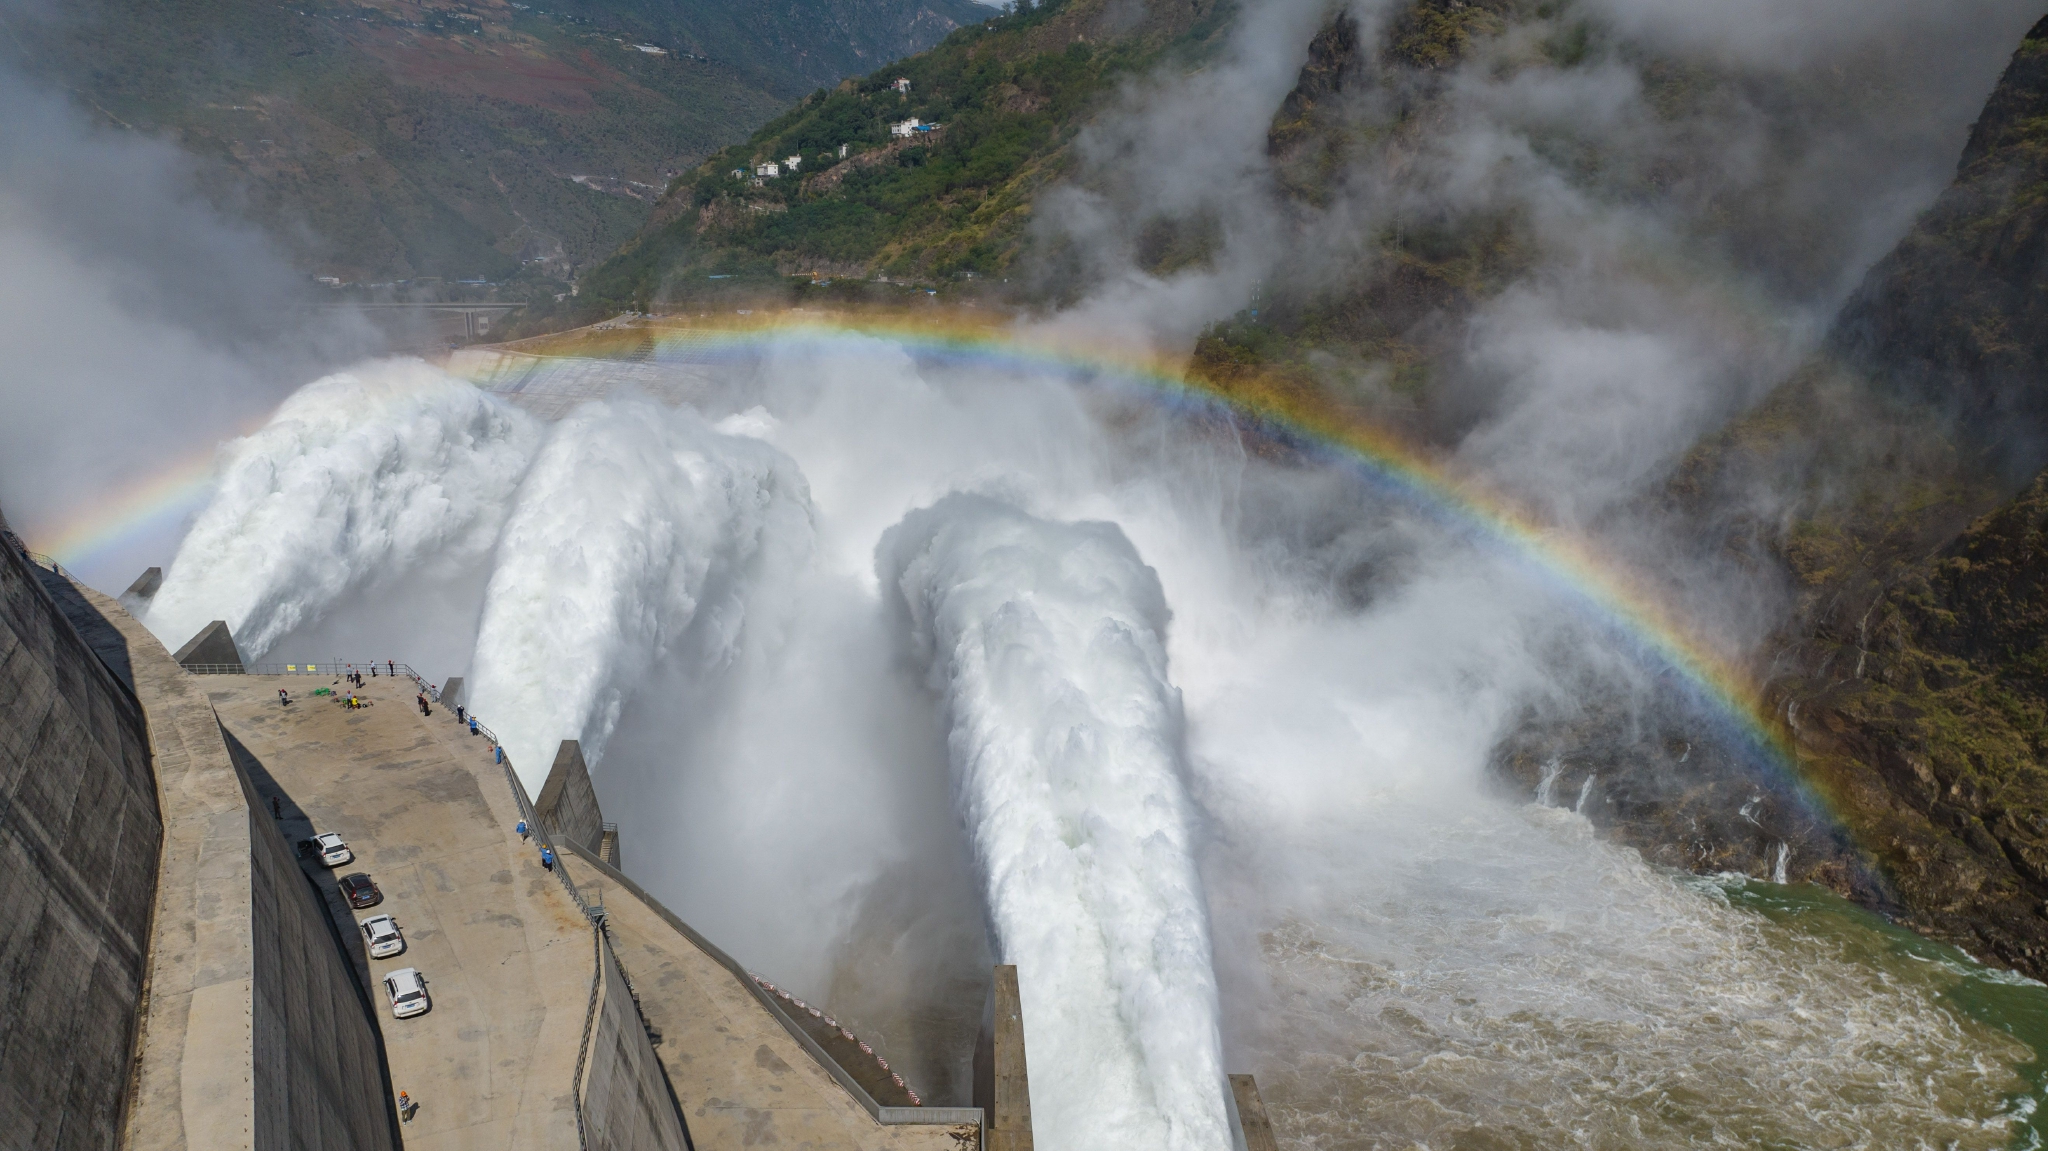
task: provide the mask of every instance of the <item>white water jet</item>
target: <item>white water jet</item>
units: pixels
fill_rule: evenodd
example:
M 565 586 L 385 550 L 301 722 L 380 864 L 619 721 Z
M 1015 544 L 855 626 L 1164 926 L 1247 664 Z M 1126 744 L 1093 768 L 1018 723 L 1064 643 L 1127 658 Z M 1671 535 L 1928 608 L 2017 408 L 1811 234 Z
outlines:
M 1173 605 L 1172 679 L 1186 691 L 1189 784 L 1205 815 L 1200 852 L 1222 988 L 1181 1021 L 1224 1007 L 1233 1068 L 1256 1072 L 1287 1138 L 1319 1145 L 1452 1144 L 1466 1132 L 1502 1132 L 1531 1146 L 1569 1145 L 1580 1131 L 1641 1146 L 1691 1146 L 1701 1128 L 1726 1144 L 1848 1142 L 1980 1146 L 2002 1139 L 1995 1113 L 2014 1084 L 2003 1039 L 1954 1017 L 1928 988 L 1845 961 L 1671 880 L 1557 807 L 1558 763 L 1540 808 L 1489 799 L 1488 754 L 1525 704 L 1559 685 L 1544 636 L 1584 634 L 1508 565 L 1392 524 L 1326 472 L 1275 465 L 1125 418 L 1097 423 L 1061 383 L 938 374 L 882 344 L 838 356 L 788 357 L 760 380 L 735 379 L 732 411 L 763 409 L 710 431 L 748 432 L 781 448 L 816 484 L 817 545 L 798 563 L 806 531 L 763 530 L 754 560 L 716 559 L 687 622 L 662 602 L 660 580 L 519 577 L 618 609 L 620 648 L 583 643 L 584 614 L 522 616 L 537 642 L 498 649 L 538 690 L 622 704 L 599 786 L 609 813 L 625 825 L 636 879 L 738 956 L 861 1030 L 932 1102 L 966 1102 L 957 1065 L 981 1005 L 983 918 L 946 792 L 945 742 L 922 687 L 890 672 L 888 601 L 908 617 L 902 582 L 877 581 L 875 537 L 910 510 L 955 489 L 997 493 L 1063 540 L 1052 520 L 1112 520 L 1135 543 Z M 1053 992 L 1026 990 L 1036 1102 L 1050 1123 L 1103 1097 L 1160 1116 L 1154 1082 L 1211 1082 L 1177 1064 L 1139 1064 L 1135 1014 L 1101 1032 L 1127 1061 L 1043 1064 L 1041 1031 L 1076 1025 L 1062 1010 L 1123 995 L 1106 966 L 1068 968 Z M 521 489 L 515 518 L 564 509 L 546 537 L 569 547 L 588 531 L 623 549 L 605 517 L 697 522 L 599 462 Z M 988 580 L 957 582 L 929 611 L 983 597 L 1060 617 L 1097 590 L 1129 598 L 1126 577 L 1086 585 L 1086 569 L 1060 569 L 1059 596 L 995 597 Z M 1711 1086 L 1679 1130 L 1640 1101 L 1675 1076 Z M 1028 681 L 983 677 L 1013 732 L 1046 728 L 1046 709 L 1021 706 Z M 1334 580 L 1358 563 L 1387 566 L 1363 605 L 1329 594 Z M 399 601 L 374 595 L 328 611 L 331 628 L 381 620 Z M 555 678 L 555 643 L 604 665 L 594 684 Z M 676 551 L 720 555 L 730 537 L 714 530 L 641 555 L 641 569 Z M 1138 705 L 1170 693 L 1163 665 L 1130 678 Z M 669 412 L 654 411 L 625 439 L 673 440 Z M 544 770 L 561 730 L 535 737 L 521 768 Z M 1024 661 L 1014 646 L 969 650 L 991 669 Z M 842 979 L 854 968 L 885 973 L 863 1001 Z M 1764 1041 L 1787 1053 L 1763 1068 L 1746 1056 Z M 645 649 L 648 618 L 681 640 Z M 559 449 L 589 432 L 573 422 L 550 432 Z M 1886 1084 L 1880 1101 L 1857 1093 L 1869 1072 Z M 508 571 L 526 562 L 509 547 L 488 558 Z M 1136 625 L 1161 637 L 1163 607 Z M 633 667 L 652 669 L 635 703 Z
M 1590 774 L 1583 782 L 1573 809 L 1574 813 L 1584 814 L 1597 779 L 1597 774 Z
M 393 588 L 409 578 L 451 579 L 482 563 L 490 552 L 510 499 L 540 439 L 540 426 L 530 416 L 416 359 L 374 362 L 312 382 L 288 398 L 261 429 L 223 446 L 216 492 L 184 539 L 143 622 L 173 650 L 212 620 L 225 619 L 246 658 L 259 659 L 284 635 L 313 623 L 344 597 Z
M 627 400 L 586 404 L 555 426 L 517 495 L 486 595 L 469 689 L 470 708 L 496 730 L 526 785 L 538 789 L 562 739 L 580 739 L 588 761 L 597 762 L 630 695 L 656 668 L 683 656 L 714 665 L 729 660 L 747 615 L 747 593 L 757 564 L 799 560 L 810 547 L 808 494 L 803 478 L 786 456 L 755 439 L 721 434 L 692 412 Z
M 1543 766 L 1535 796 L 1535 801 L 1539 806 L 1548 807 L 1554 806 L 1554 795 L 1555 785 L 1563 770 L 1563 765 L 1560 760 L 1552 759 Z
M 990 499 L 956 495 L 911 516 L 883 536 L 876 563 L 912 652 L 944 706 L 960 802 L 977 857 L 1002 961 L 1017 964 L 1031 1047 L 1034 1132 L 1044 1145 L 1075 1150 L 1135 1147 L 1217 1151 L 1232 1145 L 1224 1107 L 1216 991 L 1205 910 L 1191 851 L 1180 698 L 1167 676 L 1164 635 L 1169 613 L 1158 579 L 1114 524 L 1045 522 Z
M 1782 885 L 1788 883 L 1789 845 L 1781 841 L 1776 845 L 1775 860 L 1773 870 L 1773 882 Z

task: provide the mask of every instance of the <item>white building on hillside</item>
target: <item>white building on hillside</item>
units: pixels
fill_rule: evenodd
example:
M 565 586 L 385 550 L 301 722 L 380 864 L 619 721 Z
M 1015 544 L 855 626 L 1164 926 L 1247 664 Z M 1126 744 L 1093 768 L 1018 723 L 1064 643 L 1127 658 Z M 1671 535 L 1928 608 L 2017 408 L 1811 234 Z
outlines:
M 756 177 L 767 178 L 775 178 L 781 174 L 779 165 L 775 162 L 767 162 L 756 165 L 755 171 Z
M 911 91 L 911 81 L 906 78 L 897 78 L 891 86 L 895 91 L 906 95 Z
M 903 121 L 890 124 L 890 135 L 895 138 L 909 138 L 915 133 L 920 124 L 920 120 L 916 118 L 911 118 Z
M 788 171 L 793 173 L 797 171 L 801 165 L 802 159 L 801 155 L 791 155 L 785 158 L 784 165 Z

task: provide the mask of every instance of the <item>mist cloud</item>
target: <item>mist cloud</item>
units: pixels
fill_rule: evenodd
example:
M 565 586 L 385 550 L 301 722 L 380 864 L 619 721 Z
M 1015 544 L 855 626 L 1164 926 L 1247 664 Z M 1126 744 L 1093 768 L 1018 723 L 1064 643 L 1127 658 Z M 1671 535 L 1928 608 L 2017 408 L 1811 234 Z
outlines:
M 294 310 L 306 285 L 263 234 L 214 208 L 198 193 L 194 163 L 171 144 L 94 124 L 62 100 L 0 69 L 0 105 L 8 110 L 0 135 L 0 337 L 9 362 L 0 379 L 0 505 L 33 545 L 104 495 L 233 434 L 305 381 L 376 346 L 368 327 L 344 316 L 314 316 Z M 162 562 L 183 526 L 173 514 L 89 560 L 83 574 L 119 587 L 149 562 Z

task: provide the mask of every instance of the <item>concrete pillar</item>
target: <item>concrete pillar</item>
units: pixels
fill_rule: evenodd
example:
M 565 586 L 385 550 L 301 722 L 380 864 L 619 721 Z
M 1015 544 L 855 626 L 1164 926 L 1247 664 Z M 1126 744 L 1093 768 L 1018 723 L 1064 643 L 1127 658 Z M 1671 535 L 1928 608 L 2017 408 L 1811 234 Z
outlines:
M 986 1126 L 986 1151 L 1032 1151 L 1033 1141 L 1024 1030 L 1017 972 L 1015 965 L 996 966 L 975 1063 L 975 1104 L 984 1110 Z
M 217 620 L 210 623 L 181 647 L 171 658 L 185 668 L 206 667 L 229 669 L 239 673 L 243 667 L 240 655 L 225 621 Z
M 139 576 L 120 597 L 123 602 L 132 599 L 147 603 L 156 594 L 163 581 L 162 567 L 152 566 Z
M 533 801 L 535 817 L 551 836 L 565 838 L 597 854 L 603 843 L 604 819 L 577 740 L 564 740 L 540 793 Z
M 1249 1074 L 1233 1074 L 1228 1077 L 1243 1134 L 1246 1151 L 1278 1151 L 1277 1142 L 1253 1076 Z

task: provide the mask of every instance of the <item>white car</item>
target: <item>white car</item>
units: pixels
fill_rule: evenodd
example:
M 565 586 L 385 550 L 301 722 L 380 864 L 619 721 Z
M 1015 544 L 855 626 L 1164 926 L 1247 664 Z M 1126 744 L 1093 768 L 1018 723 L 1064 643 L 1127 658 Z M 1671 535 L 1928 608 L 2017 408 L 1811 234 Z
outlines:
M 406 1018 L 424 1013 L 429 1010 L 430 1002 L 425 986 L 426 982 L 416 969 L 408 967 L 394 971 L 384 977 L 383 982 L 391 1001 L 394 1018 Z
M 402 953 L 407 946 L 401 932 L 393 917 L 386 913 L 361 920 L 359 926 L 367 941 L 369 955 L 374 958 L 387 958 Z
M 353 861 L 354 856 L 352 851 L 337 833 L 323 833 L 314 837 L 317 852 L 322 863 L 329 867 L 337 867 Z

